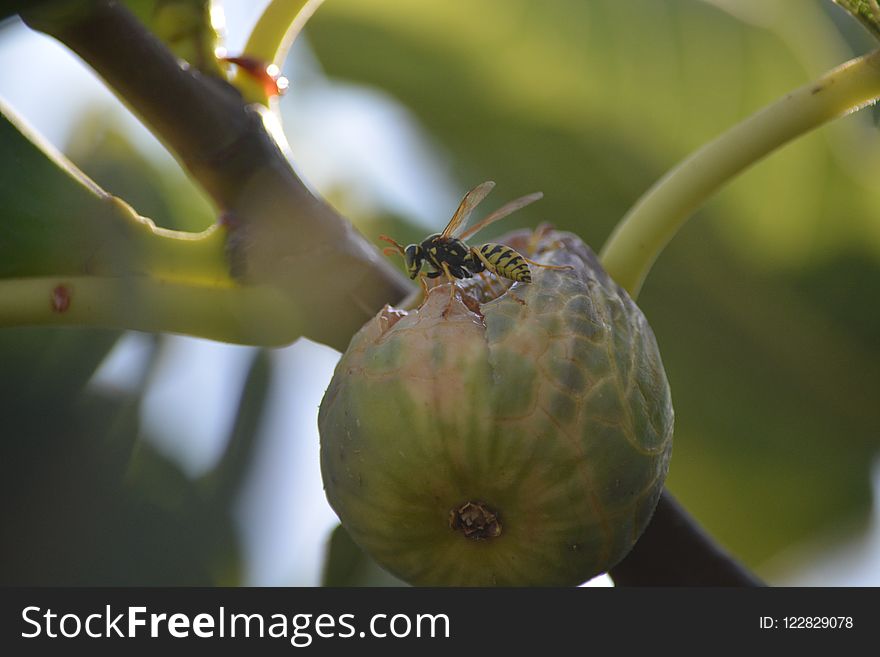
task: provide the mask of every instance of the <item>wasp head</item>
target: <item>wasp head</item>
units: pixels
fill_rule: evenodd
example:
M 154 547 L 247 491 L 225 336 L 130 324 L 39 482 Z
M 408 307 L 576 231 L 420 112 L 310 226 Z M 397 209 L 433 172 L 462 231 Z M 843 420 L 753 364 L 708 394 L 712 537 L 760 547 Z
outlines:
M 408 272 L 411 279 L 415 279 L 421 269 L 424 258 L 424 253 L 422 247 L 416 244 L 411 244 L 405 248 L 404 254 L 405 264 Z

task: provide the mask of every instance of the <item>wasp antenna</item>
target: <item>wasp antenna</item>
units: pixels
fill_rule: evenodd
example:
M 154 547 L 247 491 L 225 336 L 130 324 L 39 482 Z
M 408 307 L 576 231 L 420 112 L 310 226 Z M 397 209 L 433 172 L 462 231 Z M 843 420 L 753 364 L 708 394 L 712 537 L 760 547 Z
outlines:
M 405 250 L 401 244 L 389 237 L 384 235 L 380 235 L 379 239 L 387 242 L 393 245 L 394 249 L 402 255 L 405 255 Z M 382 251 L 387 255 L 389 255 L 388 251 L 391 250 L 391 246 Z

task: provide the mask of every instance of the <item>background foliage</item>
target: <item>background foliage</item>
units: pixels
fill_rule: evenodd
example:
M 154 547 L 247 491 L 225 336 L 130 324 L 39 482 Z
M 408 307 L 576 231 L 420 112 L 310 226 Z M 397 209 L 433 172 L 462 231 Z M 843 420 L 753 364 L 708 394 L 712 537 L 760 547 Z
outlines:
M 676 409 L 675 447 L 668 487 L 715 537 L 770 581 L 786 572 L 789 550 L 819 537 L 863 532 L 871 505 L 870 468 L 880 446 L 880 309 L 874 301 L 880 288 L 879 137 L 869 110 L 811 134 L 750 170 L 701 211 L 659 260 L 639 299 L 660 343 Z M 751 112 L 870 46 L 868 37 L 833 4 L 817 0 L 635 0 L 460 0 L 402 3 L 392 0 L 328 0 L 305 30 L 309 45 L 329 78 L 375 87 L 408 109 L 428 143 L 432 163 L 457 193 L 488 177 L 499 182 L 498 202 L 540 188 L 546 198 L 496 230 L 546 221 L 579 234 L 597 251 L 619 218 L 647 187 L 680 158 Z M 0 520 L 5 528 L 0 576 L 2 583 L 241 583 L 241 526 L 233 512 L 244 478 L 255 476 L 258 429 L 281 369 L 297 362 L 250 350 L 237 418 L 218 443 L 228 446 L 222 459 L 196 476 L 145 438 L 141 402 L 168 341 L 157 335 L 136 385 L 115 391 L 88 382 L 119 336 L 108 331 L 4 329 L 0 333 L 0 432 Z M 211 222 L 211 210 L 164 159 L 160 161 L 100 115 L 84 115 L 65 150 L 88 174 L 162 225 L 198 230 Z M 380 203 L 360 205 L 341 186 L 320 188 L 350 214 L 364 233 L 416 240 L 427 230 Z M 335 567 L 325 571 L 328 583 L 387 583 L 337 531 L 332 542 Z M 302 103 L 319 85 L 291 69 L 292 92 L 281 103 L 295 155 L 305 117 Z M 325 501 L 305 495 L 284 501 L 292 518 Z M 299 380 L 320 391 L 327 383 L 303 372 Z M 452 208 L 437 207 L 433 226 L 441 227 Z M 288 440 L 314 440 L 314 434 L 291 432 Z M 289 464 L 293 475 L 318 464 Z M 0 40 L 23 27 L 6 25 Z M 382 140 L 362 134 L 379 151 Z M 306 423 L 317 409 L 303 408 Z

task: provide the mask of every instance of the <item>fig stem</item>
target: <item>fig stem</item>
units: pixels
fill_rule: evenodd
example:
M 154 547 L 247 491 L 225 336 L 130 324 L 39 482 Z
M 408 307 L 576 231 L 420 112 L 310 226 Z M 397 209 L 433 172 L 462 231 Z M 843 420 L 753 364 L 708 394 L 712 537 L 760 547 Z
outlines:
M 273 64 L 280 69 L 294 41 L 315 10 L 322 4 L 323 0 L 270 0 L 251 32 L 244 49 L 244 53 L 268 64 Z M 258 102 L 268 107 L 270 100 L 263 87 L 239 67 L 233 78 L 233 84 L 242 91 L 243 96 L 250 102 Z
M 191 335 L 232 343 L 281 346 L 289 343 L 289 328 L 303 323 L 284 295 L 276 289 L 268 286 L 244 286 L 152 276 L 60 276 L 51 276 L 0 280 L 0 326 L 89 326 L 157 332 L 162 331 Z M 268 306 L 286 317 L 276 324 L 251 321 L 254 315 L 265 311 Z
M 729 180 L 779 147 L 831 120 L 865 107 L 880 97 L 880 49 L 844 63 L 812 82 L 793 91 L 728 130 L 692 154 L 668 172 L 643 195 L 617 225 L 600 254 L 602 264 L 615 281 L 636 298 L 653 264 L 666 245 L 692 214 Z

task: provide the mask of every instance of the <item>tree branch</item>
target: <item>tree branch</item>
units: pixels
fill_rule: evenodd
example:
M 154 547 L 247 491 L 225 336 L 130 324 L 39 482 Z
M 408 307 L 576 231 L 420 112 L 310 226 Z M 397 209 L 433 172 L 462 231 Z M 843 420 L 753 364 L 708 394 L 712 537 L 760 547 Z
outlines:
M 60 40 L 93 67 L 169 148 L 229 219 L 227 247 L 232 275 L 245 284 L 270 285 L 283 291 L 300 319 L 291 326 L 290 341 L 298 337 L 294 325 L 308 337 L 343 350 L 354 332 L 385 303 L 400 301 L 411 290 L 407 281 L 344 219 L 322 201 L 313 196 L 292 169 L 276 132 L 271 135 L 265 124 L 275 117 L 245 104 L 236 90 L 223 80 L 206 76 L 180 63 L 126 8 L 109 0 L 87 3 L 66 1 L 37 6 L 21 14 L 27 24 Z
M 653 517 L 645 531 L 631 551 L 609 574 L 617 586 L 763 586 L 762 582 L 739 564 L 707 535 L 665 489 Z
M 89 10 L 63 12 L 55 2 L 45 9 L 39 7 L 21 14 L 26 24 L 56 38 L 70 48 L 97 72 L 168 147 L 221 208 L 231 208 L 247 181 L 249 171 L 267 164 L 279 164 L 275 146 L 262 128 L 259 115 L 247 111 L 236 90 L 221 79 L 206 76 L 178 61 L 159 39 L 153 35 L 123 6 L 111 1 L 92 2 Z

